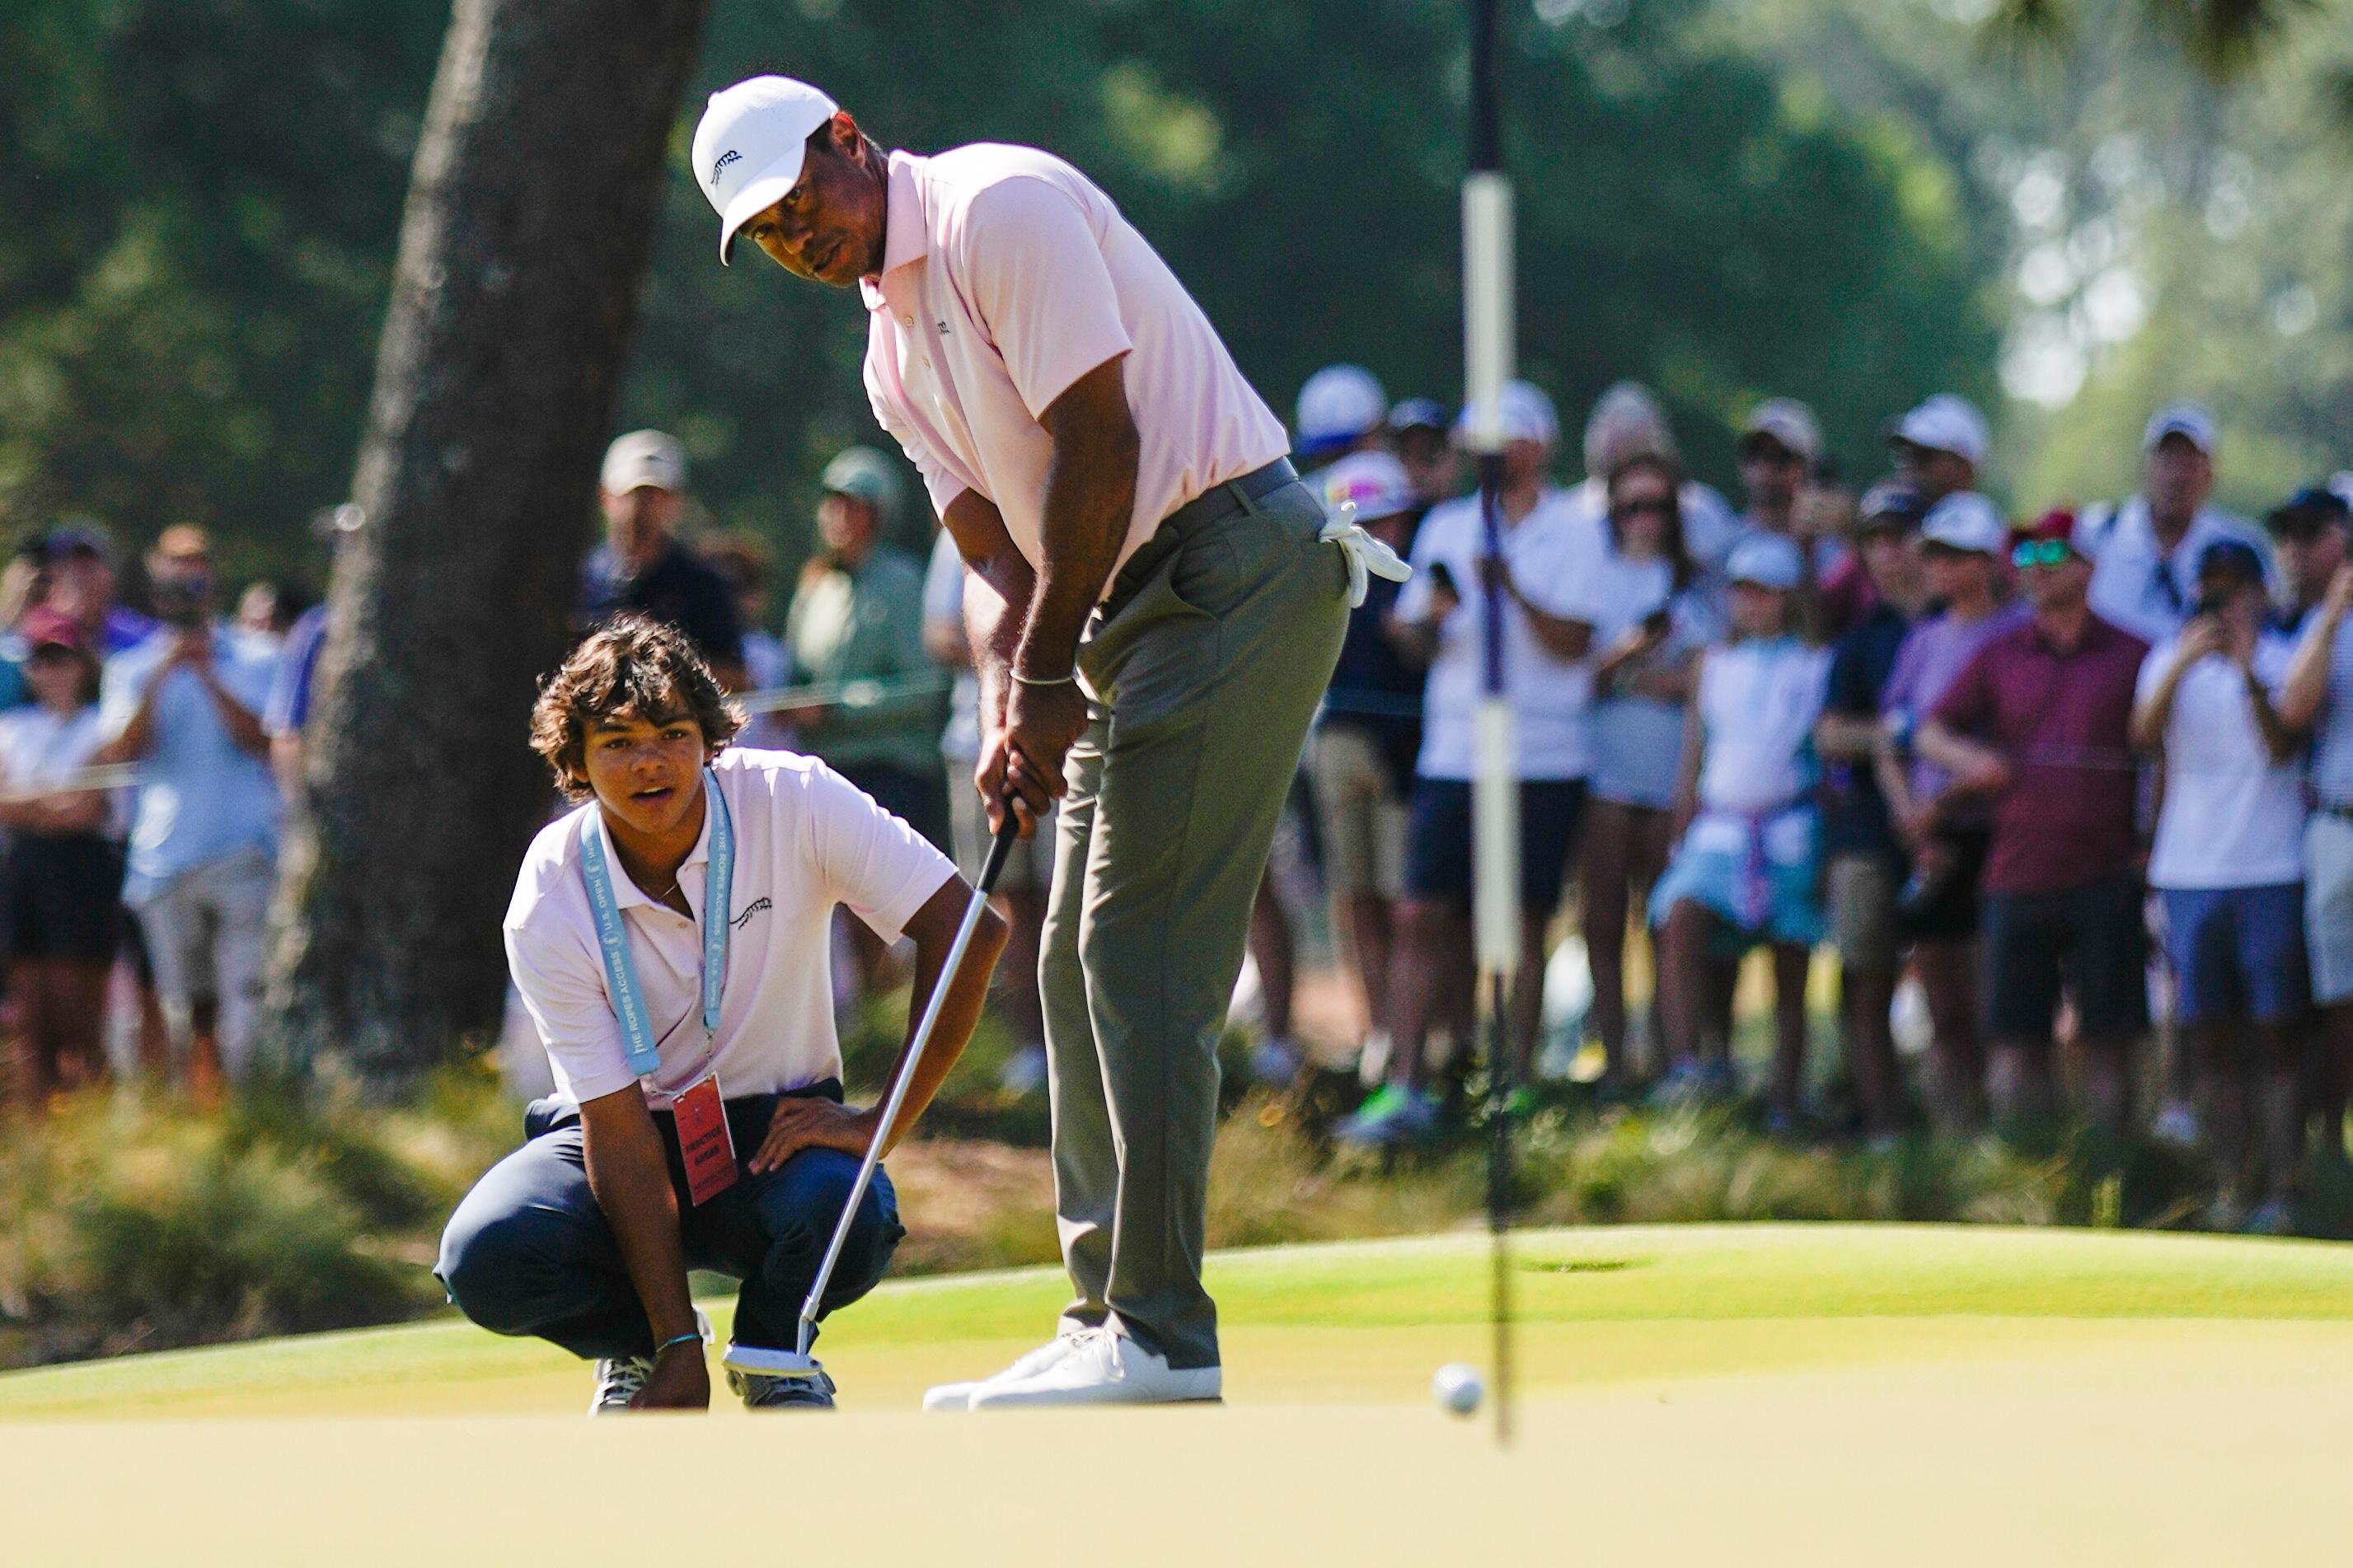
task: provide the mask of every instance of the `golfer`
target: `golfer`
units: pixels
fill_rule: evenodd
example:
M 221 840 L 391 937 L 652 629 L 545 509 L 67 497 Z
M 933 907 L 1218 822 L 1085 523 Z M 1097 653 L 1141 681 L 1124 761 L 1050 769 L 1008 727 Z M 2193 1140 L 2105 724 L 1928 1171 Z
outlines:
M 976 783 L 995 813 L 1009 798 L 1026 830 L 1059 797 L 1057 856 L 1041 959 L 1060 1236 L 1076 1292 L 1054 1339 L 992 1379 L 933 1390 L 926 1408 L 1207 1400 L 1221 1395 L 1215 1309 L 1201 1282 L 1208 1170 L 1217 1100 L 1216 1046 L 1279 810 L 1365 571 L 1404 568 L 1296 482 L 1282 430 L 1171 271 L 1100 189 L 1060 158 L 1025 147 L 976 143 L 930 157 L 883 152 L 826 94 L 790 79 L 760 76 L 713 95 L 693 140 L 694 174 L 720 216 L 722 261 L 741 235 L 796 276 L 859 291 L 871 317 L 864 377 L 877 417 L 912 458 L 971 572 L 965 608 L 981 682 L 982 757 Z
M 460 1310 L 492 1331 L 541 1336 L 598 1363 L 593 1410 L 707 1406 L 712 1390 L 687 1269 L 710 1268 L 743 1280 L 733 1327 L 734 1348 L 792 1352 L 801 1307 L 878 1126 L 879 1112 L 844 1107 L 827 958 L 833 910 L 845 904 L 888 941 L 903 931 L 915 943 L 915 994 L 932 994 L 971 893 L 940 852 L 821 763 L 788 753 L 727 748 L 742 720 L 683 632 L 632 613 L 587 637 L 541 690 L 531 737 L 567 794 L 588 802 L 541 831 L 527 855 L 504 926 L 512 977 L 547 1048 L 558 1092 L 526 1114 L 526 1143 L 484 1174 L 448 1223 L 436 1272 Z M 904 1136 L 957 1058 L 978 1016 L 1006 928 L 992 915 L 976 929 L 884 1148 Z M 879 1279 L 902 1234 L 890 1182 L 877 1171 L 821 1305 L 828 1310 L 861 1297 Z M 771 1376 L 730 1369 L 731 1384 L 753 1410 L 833 1404 L 828 1376 Z

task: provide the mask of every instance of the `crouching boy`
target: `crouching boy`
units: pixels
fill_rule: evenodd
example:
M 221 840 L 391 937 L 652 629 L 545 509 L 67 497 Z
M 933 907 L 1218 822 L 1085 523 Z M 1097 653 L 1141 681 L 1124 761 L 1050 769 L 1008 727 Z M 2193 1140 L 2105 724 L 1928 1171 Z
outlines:
M 684 637 L 668 626 L 628 616 L 586 638 L 542 689 L 531 739 L 579 807 L 541 831 L 526 857 L 504 927 L 512 973 L 550 1056 L 557 1093 L 528 1110 L 525 1144 L 485 1173 L 448 1223 L 436 1271 L 455 1303 L 474 1321 L 501 1334 L 538 1335 L 597 1363 L 593 1410 L 708 1406 L 711 1386 L 687 1270 L 713 1269 L 742 1280 L 732 1332 L 738 1346 L 785 1351 L 879 1116 L 844 1105 L 828 971 L 828 921 L 845 904 L 884 938 L 913 938 L 918 996 L 935 984 L 971 891 L 948 861 L 905 824 L 814 759 L 728 747 L 742 720 Z M 1006 930 L 992 915 L 976 931 L 885 1149 L 905 1135 L 952 1067 L 976 1023 Z M 876 1284 L 902 1234 L 888 1176 L 877 1171 L 822 1304 L 830 1312 Z M 831 1381 L 729 1373 L 750 1409 L 832 1405 Z

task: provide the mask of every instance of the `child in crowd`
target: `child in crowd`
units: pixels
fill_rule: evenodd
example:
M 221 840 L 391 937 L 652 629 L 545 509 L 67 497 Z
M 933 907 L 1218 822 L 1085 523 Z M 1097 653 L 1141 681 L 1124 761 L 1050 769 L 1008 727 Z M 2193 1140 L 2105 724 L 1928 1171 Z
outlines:
M 1703 655 L 1688 714 L 1676 816 L 1684 827 L 1674 858 L 1651 895 L 1651 921 L 1665 929 L 1665 1029 L 1675 1063 L 1662 1089 L 1669 1099 L 1723 1096 L 1734 1088 L 1729 1049 L 1731 998 L 1739 956 L 1755 942 L 1771 944 L 1775 970 L 1777 1043 L 1769 1097 L 1770 1118 L 1786 1126 L 1797 1113 L 1807 1026 L 1804 995 L 1810 949 L 1824 935 L 1818 882 L 1820 825 L 1812 795 L 1817 772 L 1811 735 L 1824 705 L 1829 654 L 1795 635 L 1795 595 L 1802 576 L 1795 545 L 1778 535 L 1757 534 L 1742 541 L 1730 557 L 1731 639 Z

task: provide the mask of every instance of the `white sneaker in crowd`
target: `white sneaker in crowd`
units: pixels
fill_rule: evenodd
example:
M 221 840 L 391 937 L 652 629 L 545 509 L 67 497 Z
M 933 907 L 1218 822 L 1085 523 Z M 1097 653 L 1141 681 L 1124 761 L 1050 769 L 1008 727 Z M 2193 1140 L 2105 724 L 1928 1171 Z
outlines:
M 938 1384 L 926 1391 L 921 1408 L 928 1413 L 968 1410 L 973 1395 L 981 1389 L 1032 1377 L 1052 1367 L 1073 1351 L 1079 1341 L 1102 1330 L 1066 1330 L 1043 1345 L 1023 1354 L 1005 1369 L 985 1379 Z
M 2166 1104 L 2154 1120 L 2151 1131 L 2155 1142 L 2175 1148 L 2186 1150 L 2197 1148 L 2200 1138 L 2200 1129 L 2196 1109 L 2186 1101 L 2175 1100 Z
M 1303 1064 L 1303 1058 L 1297 1047 L 1287 1038 L 1270 1037 L 1254 1047 L 1250 1056 L 1250 1068 L 1252 1079 L 1260 1084 L 1273 1087 L 1285 1087 L 1295 1081 Z
M 1164 1404 L 1214 1401 L 1221 1399 L 1221 1368 L 1172 1369 L 1163 1356 L 1124 1337 L 1098 1330 L 1075 1342 L 1070 1352 L 1043 1370 L 1022 1379 L 985 1384 L 973 1393 L 969 1406 L 973 1411 L 1082 1405 Z
M 1000 1072 L 999 1086 L 1005 1093 L 1018 1098 L 1034 1093 L 1047 1087 L 1050 1068 L 1047 1048 L 1043 1044 L 1034 1042 L 1023 1047 L 1008 1059 Z

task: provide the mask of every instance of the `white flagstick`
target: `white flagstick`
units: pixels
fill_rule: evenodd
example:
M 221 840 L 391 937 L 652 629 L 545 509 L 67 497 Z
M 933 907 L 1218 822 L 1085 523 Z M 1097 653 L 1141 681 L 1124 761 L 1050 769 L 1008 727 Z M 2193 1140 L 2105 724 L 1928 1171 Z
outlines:
M 1483 584 L 1483 693 L 1473 721 L 1474 947 L 1489 999 L 1489 1203 L 1496 1437 L 1502 1443 L 1511 1436 L 1512 1398 L 1509 1226 L 1512 1150 L 1510 1107 L 1514 1073 L 1510 1001 L 1519 949 L 1519 833 L 1514 722 L 1504 685 L 1501 590 L 1492 575 Z M 1499 564 L 1502 552 L 1501 487 L 1504 437 L 1501 396 L 1514 358 L 1512 191 L 1502 167 L 1495 60 L 1501 23 L 1497 0 L 1472 0 L 1471 167 L 1463 187 L 1465 371 L 1470 405 L 1470 447 L 1477 454 L 1485 554 Z

